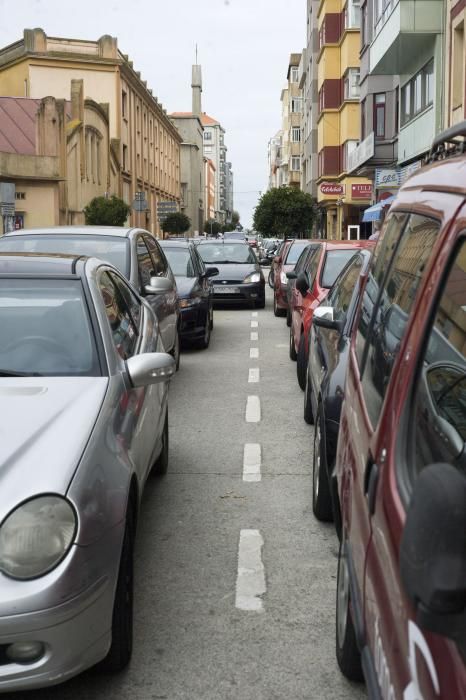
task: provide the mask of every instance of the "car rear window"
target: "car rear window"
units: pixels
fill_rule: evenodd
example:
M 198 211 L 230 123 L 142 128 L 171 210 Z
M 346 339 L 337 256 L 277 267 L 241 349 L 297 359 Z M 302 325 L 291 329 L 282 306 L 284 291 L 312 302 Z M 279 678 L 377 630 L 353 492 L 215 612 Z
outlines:
M 4 236 L 0 240 L 0 252 L 9 252 L 59 253 L 81 255 L 98 258 L 115 266 L 125 277 L 129 277 L 129 241 L 125 238 L 109 236 L 68 234 L 60 235 L 41 235 Z
M 325 288 L 329 288 L 333 286 L 338 276 L 348 262 L 355 253 L 355 249 L 334 250 L 327 252 L 321 276 L 321 286 Z
M 198 252 L 205 263 L 220 264 L 225 264 L 229 263 L 238 264 L 255 264 L 257 260 L 254 254 L 248 245 L 223 243 L 211 243 L 199 245 Z
M 187 277 L 191 278 L 196 276 L 192 259 L 189 250 L 184 248 L 168 248 L 164 247 L 165 254 L 174 275 L 177 276 Z
M 300 242 L 296 242 L 291 245 L 289 249 L 285 260 L 285 264 L 290 265 L 295 265 L 303 250 L 308 244 L 309 246 L 309 241 L 304 241 Z

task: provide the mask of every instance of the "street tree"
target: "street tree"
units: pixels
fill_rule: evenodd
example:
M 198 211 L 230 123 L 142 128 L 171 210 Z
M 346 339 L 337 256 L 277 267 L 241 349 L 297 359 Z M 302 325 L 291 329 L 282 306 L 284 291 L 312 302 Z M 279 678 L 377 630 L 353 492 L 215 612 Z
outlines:
M 184 213 L 180 212 L 173 212 L 167 216 L 163 222 L 162 227 L 163 232 L 166 233 L 181 234 L 186 232 L 190 228 L 191 224 L 191 220 Z
M 222 230 L 222 226 L 218 221 L 211 219 L 205 222 L 204 228 L 204 232 L 208 234 L 210 234 L 216 237 L 218 236 L 218 235 Z
M 233 227 L 235 227 L 239 224 L 240 220 L 240 214 L 236 211 L 234 210 L 232 213 L 231 218 L 231 222 L 233 225 Z
M 311 195 L 293 187 L 283 186 L 278 188 L 272 188 L 262 195 L 254 212 L 253 223 L 254 229 L 265 236 L 281 238 L 286 237 L 307 237 L 311 233 L 315 211 L 315 204 Z
M 85 219 L 85 223 L 89 225 L 118 226 L 123 226 L 127 220 L 130 212 L 130 206 L 123 200 L 114 195 L 109 198 L 102 196 L 93 198 L 89 204 L 84 209 Z

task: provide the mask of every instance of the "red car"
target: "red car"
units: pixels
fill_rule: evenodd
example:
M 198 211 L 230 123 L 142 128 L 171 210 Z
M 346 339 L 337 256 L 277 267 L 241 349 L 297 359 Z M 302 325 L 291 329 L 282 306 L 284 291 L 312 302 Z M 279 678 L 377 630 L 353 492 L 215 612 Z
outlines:
M 340 542 L 337 586 L 336 643 L 338 665 L 349 678 L 365 677 L 370 697 L 403 700 L 460 700 L 466 698 L 466 159 L 464 147 L 466 120 L 435 138 L 427 167 L 418 170 L 400 190 L 382 229 L 371 262 L 351 342 L 333 482 Z
M 275 316 L 286 316 L 286 312 L 288 307 L 287 290 L 288 279 L 286 273 L 293 270 L 303 250 L 311 241 L 308 239 L 286 239 L 277 256 L 274 261 L 274 305 L 273 307 Z
M 301 389 L 305 389 L 307 365 L 309 349 L 308 340 L 313 314 L 315 309 L 325 297 L 346 264 L 357 249 L 371 247 L 375 245 L 367 241 L 322 241 L 308 260 L 305 269 L 297 278 L 291 297 L 291 320 L 289 353 L 292 360 L 297 361 L 297 372 L 298 382 Z M 293 272 L 288 272 L 289 278 L 293 277 Z

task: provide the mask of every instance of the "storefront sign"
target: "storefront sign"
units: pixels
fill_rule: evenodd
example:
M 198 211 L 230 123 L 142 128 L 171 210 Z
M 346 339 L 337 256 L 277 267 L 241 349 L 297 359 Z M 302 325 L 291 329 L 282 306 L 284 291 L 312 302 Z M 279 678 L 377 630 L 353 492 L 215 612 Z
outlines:
M 348 172 L 351 172 L 368 160 L 374 155 L 375 144 L 374 131 L 358 145 L 358 147 L 348 154 Z
M 351 193 L 352 199 L 371 199 L 372 195 L 372 184 L 351 184 Z
M 401 170 L 397 168 L 398 169 L 385 169 L 377 168 L 375 171 L 375 185 L 377 189 L 383 188 L 387 188 L 398 187 L 401 185 Z
M 344 195 L 345 191 L 345 186 L 341 184 L 333 183 L 324 183 L 326 182 L 320 184 L 320 190 L 321 194 L 325 195 L 340 196 Z

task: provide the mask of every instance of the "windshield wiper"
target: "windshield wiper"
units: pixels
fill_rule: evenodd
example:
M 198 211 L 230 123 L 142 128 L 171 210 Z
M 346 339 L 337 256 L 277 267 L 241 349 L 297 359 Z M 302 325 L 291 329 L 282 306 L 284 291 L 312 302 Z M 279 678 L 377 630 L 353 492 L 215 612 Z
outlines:
M 227 260 L 218 260 L 214 262 L 216 263 L 210 263 L 213 264 L 248 264 L 248 261 Z
M 0 377 L 30 377 L 35 376 L 33 377 L 44 376 L 40 373 L 36 372 L 24 372 L 8 370 L 4 370 L 0 369 Z

